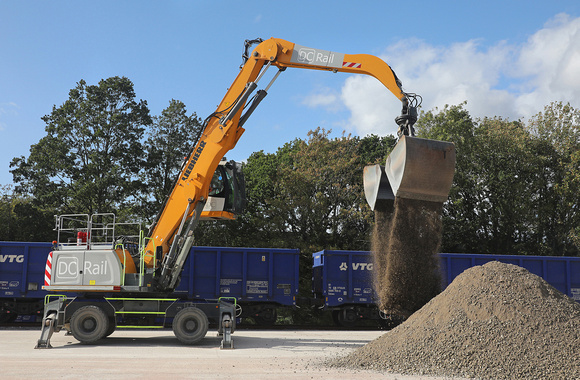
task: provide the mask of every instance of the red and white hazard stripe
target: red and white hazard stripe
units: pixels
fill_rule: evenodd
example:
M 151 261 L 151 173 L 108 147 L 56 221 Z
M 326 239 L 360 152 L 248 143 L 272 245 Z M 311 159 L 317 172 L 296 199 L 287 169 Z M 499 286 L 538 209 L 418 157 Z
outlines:
M 362 66 L 362 64 L 361 63 L 349 62 L 343 62 L 343 67 L 354 68 L 361 68 Z
M 45 286 L 49 286 L 51 281 L 52 265 L 52 260 L 53 252 L 51 251 L 48 256 L 45 268 L 45 272 L 44 283 Z

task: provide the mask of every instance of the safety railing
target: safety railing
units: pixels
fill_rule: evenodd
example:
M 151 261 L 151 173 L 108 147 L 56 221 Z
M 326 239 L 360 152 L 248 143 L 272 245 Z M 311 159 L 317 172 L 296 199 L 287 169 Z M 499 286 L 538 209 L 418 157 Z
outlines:
M 111 213 L 98 213 L 93 215 L 85 214 L 67 214 L 55 216 L 56 218 L 57 243 L 60 249 L 77 249 L 81 248 L 90 249 L 113 249 L 120 238 L 130 252 L 132 256 L 137 257 L 141 248 L 142 232 L 141 223 L 117 223 L 115 214 Z

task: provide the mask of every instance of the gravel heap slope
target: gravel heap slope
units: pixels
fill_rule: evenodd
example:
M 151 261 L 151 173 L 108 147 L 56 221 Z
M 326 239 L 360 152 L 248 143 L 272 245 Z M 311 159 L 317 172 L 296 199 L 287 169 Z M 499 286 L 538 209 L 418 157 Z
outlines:
M 333 361 L 329 365 L 407 374 L 424 374 L 489 379 L 580 379 L 580 304 L 560 292 L 539 277 L 518 266 L 496 262 L 491 262 L 467 270 L 459 276 L 440 294 L 411 316 L 401 325 L 345 357 Z

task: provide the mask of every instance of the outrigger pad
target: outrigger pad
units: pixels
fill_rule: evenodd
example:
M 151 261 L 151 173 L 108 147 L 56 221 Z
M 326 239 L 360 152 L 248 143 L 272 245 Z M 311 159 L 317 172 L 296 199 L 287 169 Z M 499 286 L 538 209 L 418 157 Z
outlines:
M 456 156 L 454 143 L 407 136 L 402 136 L 397 144 L 386 160 L 385 171 L 392 191 L 396 197 L 406 198 L 436 202 L 446 202 L 453 180 Z
M 42 325 L 41 338 L 37 341 L 37 345 L 33 348 L 38 349 L 47 349 L 52 347 L 50 343 L 50 339 L 55 329 L 56 314 L 51 313 L 43 318 Z

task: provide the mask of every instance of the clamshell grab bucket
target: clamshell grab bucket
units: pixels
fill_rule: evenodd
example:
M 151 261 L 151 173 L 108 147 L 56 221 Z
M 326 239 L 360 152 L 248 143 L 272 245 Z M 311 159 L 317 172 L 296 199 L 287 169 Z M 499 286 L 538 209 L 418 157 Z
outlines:
M 443 202 L 447 200 L 453 179 L 456 157 L 454 144 L 450 142 L 439 141 L 407 136 L 402 136 L 393 150 L 387 158 L 385 166 L 376 165 L 364 167 L 364 186 L 366 199 L 372 209 L 394 201 L 395 197 L 407 198 L 435 202 Z
M 453 180 L 456 156 L 454 143 L 407 136 L 402 136 L 397 144 L 386 160 L 385 171 L 390 185 L 396 197 L 436 202 L 446 202 Z
M 384 166 L 376 164 L 377 165 L 366 166 L 364 169 L 364 177 L 363 179 L 365 195 L 367 201 L 372 210 L 384 208 L 389 206 L 394 202 L 395 196 L 392 190 L 386 175 L 385 168 Z

